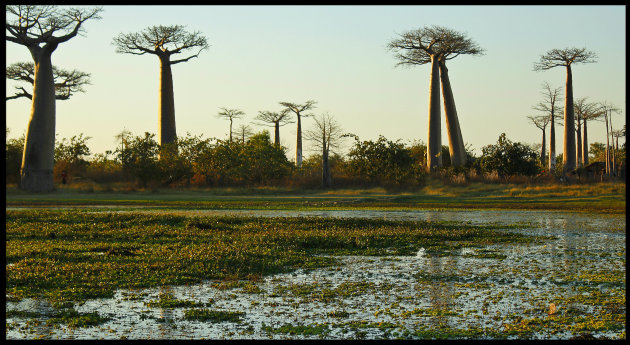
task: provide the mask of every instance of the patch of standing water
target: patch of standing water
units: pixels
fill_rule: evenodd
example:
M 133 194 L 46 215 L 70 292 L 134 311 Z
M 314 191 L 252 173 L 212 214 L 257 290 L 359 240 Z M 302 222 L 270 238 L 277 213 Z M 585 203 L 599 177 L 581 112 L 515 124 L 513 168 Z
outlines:
M 524 224 L 522 228 L 508 230 L 537 235 L 552 235 L 557 237 L 542 244 L 491 246 L 457 249 L 447 255 L 437 256 L 421 247 L 414 256 L 343 256 L 339 266 L 275 275 L 251 283 L 258 287 L 253 293 L 244 289 L 244 284 L 232 289 L 224 289 L 212 281 L 190 286 L 176 286 L 136 291 L 118 291 L 113 298 L 88 301 L 74 308 L 81 313 L 97 312 L 112 319 L 98 326 L 79 328 L 28 325 L 25 318 L 7 317 L 7 339 L 43 338 L 58 339 L 243 339 L 378 338 L 413 337 L 415 331 L 430 329 L 464 329 L 483 328 L 500 329 L 518 317 L 547 317 L 546 309 L 550 303 L 556 303 L 560 314 L 577 310 L 587 316 L 601 311 L 594 307 L 576 302 L 564 303 L 562 297 L 583 295 L 581 281 L 577 278 L 594 272 L 616 270 L 625 276 L 625 216 L 604 216 L 575 213 L 528 211 L 246 211 L 195 212 L 185 211 L 187 215 L 204 215 L 227 214 L 268 216 L 299 216 L 366 217 L 407 220 L 446 220 L 474 223 Z M 159 308 L 146 305 L 167 291 L 177 299 L 205 304 L 207 309 L 244 312 L 239 322 L 214 322 L 184 319 L 185 311 L 193 308 Z M 25 299 L 19 302 L 7 302 L 7 310 L 41 311 L 44 316 L 53 311 L 45 302 Z M 604 293 L 625 290 L 625 278 L 622 286 L 600 282 L 590 283 Z M 567 338 L 574 334 L 567 332 L 553 334 L 541 332 L 529 335 L 533 338 Z M 291 332 L 285 325 L 302 326 L 318 332 Z M 612 337 L 620 331 L 603 331 L 595 335 Z

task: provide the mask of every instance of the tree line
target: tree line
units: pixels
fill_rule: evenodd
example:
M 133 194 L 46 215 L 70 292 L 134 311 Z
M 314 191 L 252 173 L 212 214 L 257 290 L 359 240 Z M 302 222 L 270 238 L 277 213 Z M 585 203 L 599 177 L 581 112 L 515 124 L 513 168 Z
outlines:
M 423 186 L 427 179 L 426 160 L 427 145 L 420 141 L 405 143 L 401 140 L 392 141 L 382 136 L 375 140 L 362 140 L 357 136 L 343 132 L 330 117 L 320 116 L 305 133 L 306 140 L 313 141 L 319 149 L 305 158 L 300 169 L 286 157 L 286 148 L 273 142 L 267 129 L 243 138 L 224 139 L 210 138 L 188 134 L 176 138 L 177 151 L 159 144 L 154 134 L 134 135 L 126 129 L 116 135 L 117 146 L 102 153 L 93 154 L 88 145 L 90 137 L 82 134 L 56 141 L 54 157 L 54 181 L 61 182 L 63 173 L 67 174 L 70 181 L 91 181 L 105 185 L 123 185 L 134 188 L 169 187 L 240 187 L 269 186 L 303 188 L 352 187 L 382 187 L 396 189 L 411 189 Z M 479 157 L 466 149 L 466 165 L 457 167 L 451 164 L 448 146 L 442 145 L 443 165 L 435 171 L 434 176 L 441 176 L 445 182 L 469 181 L 492 182 L 506 182 L 533 181 L 541 177 L 547 166 L 541 164 L 539 153 L 530 145 L 509 140 L 503 132 L 495 144 L 485 145 Z M 7 130 L 6 153 L 6 183 L 19 183 L 21 158 L 23 154 L 25 136 L 10 138 Z M 604 162 L 606 153 L 605 144 L 597 142 L 590 144 L 590 159 L 596 162 Z M 621 147 L 613 145 L 617 165 L 625 164 L 625 142 Z M 562 176 L 561 164 L 550 174 L 557 177 Z M 349 148 L 344 155 L 338 149 L 344 146 Z M 561 154 L 556 159 L 563 160 Z
M 33 63 L 17 63 L 7 67 L 7 78 L 32 83 L 32 93 L 20 86 L 16 95 L 7 96 L 7 100 L 23 97 L 31 99 L 30 119 L 27 128 L 20 167 L 20 188 L 35 192 L 53 191 L 53 170 L 58 149 L 55 145 L 55 100 L 67 100 L 73 93 L 85 91 L 82 86 L 89 84 L 89 74 L 81 71 L 66 71 L 51 64 L 51 55 L 59 46 L 75 37 L 84 27 L 85 21 L 101 19 L 102 7 L 82 8 L 64 8 L 48 5 L 7 5 L 6 10 L 6 41 L 27 47 L 33 59 Z M 401 33 L 387 45 L 394 53 L 399 65 L 404 66 L 431 64 L 427 145 L 420 168 L 432 173 L 443 167 L 447 155 L 453 168 L 471 166 L 464 144 L 446 62 L 460 55 L 482 55 L 485 51 L 465 34 L 448 28 L 433 25 Z M 112 41 L 117 53 L 135 55 L 155 55 L 160 63 L 160 76 L 157 141 L 148 133 L 139 139 L 145 152 L 142 165 L 169 166 L 169 161 L 185 160 L 186 148 L 176 131 L 172 70 L 173 65 L 190 61 L 209 48 L 208 40 L 200 31 L 188 32 L 183 25 L 162 26 L 157 24 L 138 32 L 117 34 Z M 533 70 L 542 71 L 558 67 L 566 67 L 563 154 L 562 174 L 566 175 L 577 168 L 576 159 L 575 111 L 573 97 L 572 65 L 578 63 L 594 63 L 597 55 L 583 48 L 553 49 L 542 55 Z M 256 119 L 275 128 L 274 152 L 280 152 L 279 127 L 291 122 L 288 114 L 296 115 L 297 129 L 295 169 L 301 169 L 303 161 L 302 142 L 302 118 L 313 116 L 310 111 L 316 102 L 309 100 L 304 103 L 279 102 L 284 108 L 278 112 L 261 111 Z M 331 186 L 331 172 L 329 150 L 338 138 L 332 116 L 322 115 L 314 122 L 318 130 L 305 136 L 321 147 L 322 186 Z M 230 120 L 229 140 L 223 156 L 235 145 L 247 146 L 253 138 L 258 138 L 258 145 L 264 141 L 258 134 L 246 141 L 245 136 L 250 129 L 241 126 L 241 142 L 233 140 L 233 120 L 245 114 L 237 109 L 222 108 L 217 116 Z M 448 154 L 442 154 L 441 134 L 440 85 L 442 93 L 448 139 Z M 551 104 L 549 121 L 551 128 L 549 161 L 555 163 L 555 105 Z M 129 161 L 126 156 L 117 158 L 127 174 L 134 174 Z M 508 147 L 513 143 L 501 136 L 496 145 Z M 608 129 L 610 113 L 615 108 L 611 106 L 604 112 Z M 545 120 L 532 120 L 536 125 L 542 127 L 544 139 Z M 232 156 L 248 164 L 258 163 L 239 156 Z M 615 163 L 606 158 L 606 172 Z M 157 156 L 157 162 L 153 161 L 148 151 Z M 178 175 L 171 172 L 168 179 L 175 179 Z M 578 122 L 587 120 L 578 113 Z M 578 138 L 578 145 L 587 146 L 585 137 L 583 145 Z M 286 163 L 278 162 L 281 171 Z M 607 152 L 615 152 L 610 150 L 607 136 Z M 529 155 L 518 148 L 517 152 Z M 530 174 L 528 169 L 519 172 Z

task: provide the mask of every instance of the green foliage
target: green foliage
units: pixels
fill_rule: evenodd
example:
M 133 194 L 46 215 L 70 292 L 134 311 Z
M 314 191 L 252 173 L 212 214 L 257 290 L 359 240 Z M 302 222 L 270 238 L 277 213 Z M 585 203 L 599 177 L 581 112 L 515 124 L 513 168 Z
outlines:
M 19 183 L 20 179 L 20 172 L 23 153 L 24 144 L 25 140 L 25 135 L 23 135 L 19 138 L 15 139 L 14 138 L 10 139 L 7 138 L 5 146 L 6 153 L 5 158 L 6 179 L 6 183 Z
M 420 148 L 411 149 L 399 141 L 393 142 L 388 140 L 382 136 L 376 141 L 361 141 L 355 137 L 355 143 L 348 154 L 349 162 L 349 167 L 352 172 L 357 178 L 366 183 L 387 186 L 416 185 L 415 186 L 423 184 L 425 176 L 423 167 L 418 160 Z
M 539 158 L 537 153 L 528 146 L 521 143 L 514 143 L 506 138 L 505 133 L 501 133 L 496 145 L 488 145 L 482 148 L 482 155 L 477 161 L 478 166 L 482 171 L 487 172 L 496 171 L 500 177 L 505 178 L 516 175 L 534 176 L 540 172 L 540 168 L 538 162 Z
M 89 163 L 85 158 L 91 154 L 86 142 L 92 137 L 84 137 L 82 133 L 77 136 L 72 136 L 69 140 L 65 138 L 56 142 L 54 152 L 54 159 L 55 163 L 54 170 L 54 174 L 58 179 L 64 170 L 69 176 L 83 176 Z
M 118 148 L 115 150 L 117 159 L 122 165 L 124 172 L 136 178 L 145 186 L 151 180 L 155 180 L 160 178 L 158 161 L 159 145 L 154 139 L 155 135 L 145 132 L 144 138 L 137 136 L 131 140 L 127 140 L 122 148 Z

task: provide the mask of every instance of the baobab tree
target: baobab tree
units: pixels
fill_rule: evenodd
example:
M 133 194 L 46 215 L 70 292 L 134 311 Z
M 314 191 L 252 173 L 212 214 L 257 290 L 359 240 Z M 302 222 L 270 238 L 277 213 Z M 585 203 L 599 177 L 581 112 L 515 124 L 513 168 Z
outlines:
M 315 107 L 316 102 L 312 100 L 307 100 L 304 104 L 300 104 L 288 102 L 279 102 L 279 104 L 285 107 L 289 110 L 296 114 L 297 118 L 297 131 L 296 154 L 296 165 L 299 169 L 302 164 L 302 139 L 301 118 L 304 117 L 304 118 L 312 116 L 312 114 L 304 114 L 303 112 L 307 111 Z
M 229 133 L 229 141 L 232 142 L 232 138 L 233 138 L 232 134 L 233 120 L 238 118 L 242 118 L 245 114 L 244 112 L 238 109 L 231 109 L 223 108 L 222 106 L 221 110 L 217 115 L 218 118 L 222 118 L 227 119 L 230 121 Z
M 617 113 L 621 110 L 608 102 L 605 101 L 600 103 L 600 107 L 603 118 L 606 128 L 606 147 L 605 152 L 606 174 L 609 175 L 612 173 L 612 167 L 610 147 L 610 131 L 612 126 L 609 127 L 610 120 L 613 112 Z
M 147 28 L 140 32 L 134 33 L 120 34 L 114 38 L 112 43 L 117 47 L 116 52 L 137 55 L 151 54 L 158 56 L 160 63 L 160 79 L 158 119 L 159 142 L 161 146 L 175 141 L 177 137 L 176 132 L 173 84 L 171 66 L 179 63 L 186 62 L 196 57 L 204 50 L 208 48 L 207 39 L 199 31 L 191 32 L 184 31 L 184 26 L 179 25 L 165 26 L 160 25 Z M 181 59 L 171 60 L 172 55 L 180 54 L 191 49 L 198 50 L 197 53 Z
M 274 133 L 274 145 L 280 145 L 280 127 L 293 122 L 290 117 L 290 109 L 286 108 L 279 112 L 260 111 L 256 119 L 260 125 L 267 126 L 273 126 L 275 130 Z
M 452 166 L 460 166 L 466 164 L 466 154 L 450 82 L 446 65 L 446 61 L 463 54 L 479 55 L 484 52 L 477 44 L 463 34 L 450 29 L 438 26 L 433 26 L 406 32 L 400 35 L 398 39 L 393 40 L 388 44 L 388 48 L 397 52 L 395 56 L 399 61 L 396 66 L 421 65 L 431 63 L 431 72 L 429 106 L 429 115 L 427 155 L 427 167 L 431 170 L 442 165 L 441 150 L 441 131 L 439 97 L 439 86 L 441 81 L 444 103 L 446 124 L 449 143 L 449 150 Z
M 75 37 L 80 31 L 84 30 L 83 25 L 89 19 L 100 19 L 101 7 L 88 8 L 61 8 L 57 6 L 15 5 L 6 5 L 6 41 L 25 46 L 29 51 L 33 59 L 33 91 L 31 97 L 31 105 L 30 118 L 27 128 L 21 168 L 20 188 L 34 192 L 48 192 L 53 190 L 53 175 L 56 115 L 55 109 L 56 90 L 51 57 L 60 44 L 64 43 Z
M 548 115 L 550 119 L 549 126 L 550 126 L 549 143 L 549 172 L 555 171 L 556 161 L 555 138 L 555 126 L 558 119 L 559 108 L 558 103 L 560 100 L 560 87 L 556 88 L 552 88 L 548 82 L 544 82 L 542 86 L 543 89 L 542 94 L 544 99 L 535 106 L 532 109 L 540 111 Z
M 58 100 L 68 100 L 75 92 L 85 92 L 82 86 L 90 84 L 90 74 L 76 70 L 69 71 L 53 66 L 53 76 L 55 88 L 55 98 Z M 30 83 L 32 88 L 34 81 L 34 64 L 29 62 L 20 62 L 9 65 L 6 69 L 6 78 L 12 80 L 26 82 Z M 11 96 L 7 96 L 5 100 L 17 99 L 22 97 L 27 98 L 32 100 L 32 92 L 27 91 L 23 86 L 16 86 L 15 88 L 20 91 Z
M 329 160 L 330 149 L 339 147 L 341 140 L 344 136 L 343 130 L 330 114 L 326 113 L 314 118 L 315 123 L 312 129 L 305 131 L 305 138 L 310 141 L 316 144 L 319 149 L 321 149 L 322 157 L 322 188 L 329 188 L 332 184 L 332 178 Z
M 589 150 L 587 124 L 589 120 L 597 120 L 603 116 L 603 111 L 601 107 L 598 103 L 586 103 L 582 110 L 582 124 L 583 128 L 582 135 L 583 138 L 582 143 L 582 158 L 584 166 L 589 164 L 588 154 Z
M 571 66 L 575 63 L 591 63 L 596 62 L 596 54 L 583 48 L 567 48 L 565 49 L 553 49 L 541 56 L 539 62 L 534 64 L 534 70 L 537 71 L 547 70 L 556 67 L 566 67 L 565 101 L 564 106 L 564 129 L 563 162 L 563 173 L 576 169 L 576 150 L 574 109 L 572 73 Z
M 542 130 L 542 141 L 540 158 L 541 164 L 544 167 L 546 163 L 545 161 L 546 151 L 546 129 L 547 125 L 551 122 L 551 118 L 545 115 L 539 116 L 527 116 L 528 120 L 532 123 L 538 128 Z
M 237 128 L 235 132 L 241 140 L 242 144 L 245 144 L 246 139 L 248 139 L 253 133 L 253 132 L 250 126 L 245 124 L 240 124 Z
M 596 104 L 587 102 L 587 97 L 583 97 L 578 99 L 574 102 L 574 106 L 575 120 L 577 139 L 577 166 L 587 165 L 588 159 L 583 155 L 589 151 L 584 150 L 584 146 L 588 145 L 587 140 L 585 123 L 587 118 L 591 114 L 596 106 Z M 582 127 L 584 127 L 584 136 L 582 136 Z

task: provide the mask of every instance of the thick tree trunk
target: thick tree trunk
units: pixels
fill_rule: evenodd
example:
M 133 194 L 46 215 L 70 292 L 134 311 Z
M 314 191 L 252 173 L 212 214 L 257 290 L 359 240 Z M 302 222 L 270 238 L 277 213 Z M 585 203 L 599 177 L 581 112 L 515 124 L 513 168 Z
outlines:
M 549 155 L 549 172 L 551 173 L 555 171 L 556 161 L 555 138 L 555 115 L 552 109 L 551 116 L 550 130 Z
M 587 121 L 588 120 L 584 119 L 583 124 L 583 134 L 582 151 L 583 163 L 585 166 L 589 164 L 588 151 L 587 129 Z
M 544 167 L 546 166 L 545 155 L 546 157 L 546 141 L 545 130 L 543 127 L 542 132 L 542 139 L 541 156 L 540 155 L 541 162 L 541 166 Z
M 606 174 L 609 175 L 611 171 L 610 168 L 610 160 L 609 141 L 609 133 L 608 120 L 608 116 L 609 115 L 605 114 L 606 134 L 606 138 L 607 140 L 605 152 L 606 157 L 605 158 L 606 170 Z
M 610 140 L 611 140 L 612 156 L 611 161 L 611 171 L 614 177 L 615 175 L 616 177 L 616 169 L 615 154 L 615 150 L 613 144 L 614 144 L 612 136 L 613 134 L 612 120 L 612 116 L 609 116 L 610 128 L 611 136 Z M 608 142 L 608 137 L 607 140 Z
M 563 172 L 566 173 L 575 169 L 576 167 L 575 123 L 574 110 L 571 66 L 567 65 L 567 71 L 565 97 L 564 122 L 564 129 L 563 168 Z
M 279 128 L 280 128 L 279 122 L 276 122 L 275 125 L 275 132 L 274 141 L 275 145 L 280 145 L 280 132 Z
M 174 103 L 173 82 L 171 70 L 171 64 L 168 56 L 160 57 L 160 80 L 159 103 L 159 131 L 160 145 L 164 145 L 176 141 L 176 136 L 175 113 Z
M 230 117 L 230 123 L 229 138 L 230 143 L 231 143 L 233 139 L 231 138 L 233 138 L 232 133 L 233 121 Z
M 427 148 L 427 167 L 429 171 L 433 171 L 436 168 L 442 166 L 441 148 L 441 134 L 440 101 L 440 91 L 439 68 L 437 58 L 438 57 L 432 56 L 431 70 L 430 87 L 429 114 Z
M 448 136 L 451 165 L 455 167 L 462 166 L 466 163 L 466 157 L 464 144 L 459 123 L 454 99 L 448 75 L 448 70 L 443 61 L 439 63 L 443 98 L 445 111 L 446 127 Z
M 323 146 L 322 155 L 322 187 L 324 188 L 328 188 L 331 186 L 332 182 L 330 169 L 329 162 L 329 156 L 328 158 L 329 152 L 326 143 L 325 139 L 325 135 L 324 133 L 323 143 L 322 148 Z
M 34 60 L 34 74 L 33 93 L 30 117 L 27 129 L 22 159 L 20 188 L 32 192 L 49 192 L 53 190 L 53 176 L 56 115 L 55 102 L 55 93 L 54 80 L 51 59 L 51 55 L 54 49 L 40 48 L 32 48 L 31 53 Z
M 296 154 L 296 165 L 299 169 L 300 168 L 302 164 L 302 143 L 301 122 L 301 117 L 299 113 L 297 115 L 297 133 Z
M 577 132 L 576 133 L 577 135 L 576 140 L 576 151 L 577 165 L 578 167 L 582 167 L 582 161 L 583 163 L 582 154 L 582 149 L 581 126 L 581 122 L 578 118 Z

